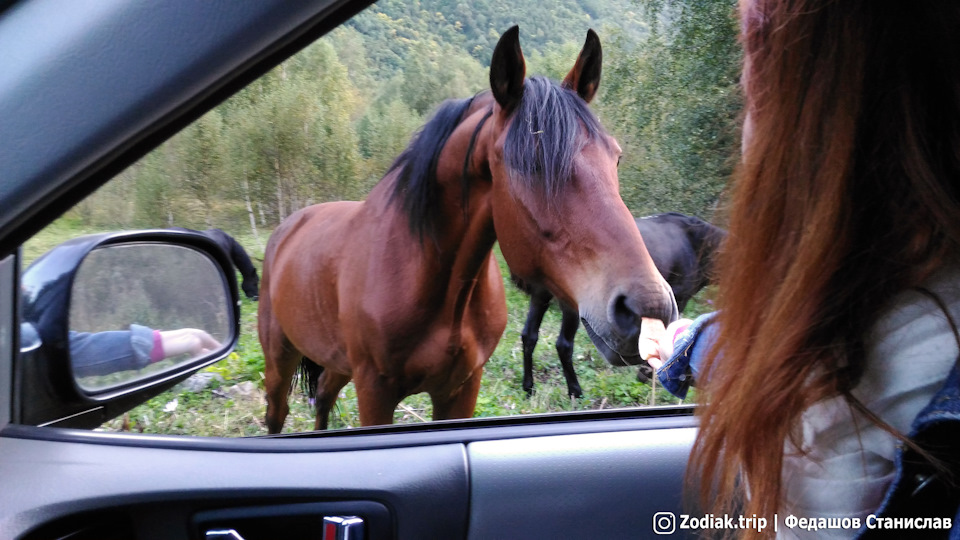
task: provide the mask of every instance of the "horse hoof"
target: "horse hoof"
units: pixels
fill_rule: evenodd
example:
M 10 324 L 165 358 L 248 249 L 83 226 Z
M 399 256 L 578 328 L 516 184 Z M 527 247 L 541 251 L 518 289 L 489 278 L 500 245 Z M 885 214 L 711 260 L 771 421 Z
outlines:
M 637 381 L 642 383 L 649 384 L 651 379 L 653 375 L 653 371 L 651 366 L 643 364 L 639 366 L 636 377 Z

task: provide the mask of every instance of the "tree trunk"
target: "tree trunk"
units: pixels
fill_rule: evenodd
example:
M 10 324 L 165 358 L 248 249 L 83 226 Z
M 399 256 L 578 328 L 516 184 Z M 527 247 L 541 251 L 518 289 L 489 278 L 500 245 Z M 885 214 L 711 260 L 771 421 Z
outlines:
M 279 158 L 274 158 L 277 198 L 277 204 L 278 222 L 282 222 L 285 216 L 283 201 L 282 178 L 280 171 Z
M 261 251 L 266 250 L 262 242 L 257 229 L 255 216 L 253 210 L 249 194 L 249 186 L 245 175 L 244 174 L 243 184 L 244 198 L 250 222 L 252 233 Z

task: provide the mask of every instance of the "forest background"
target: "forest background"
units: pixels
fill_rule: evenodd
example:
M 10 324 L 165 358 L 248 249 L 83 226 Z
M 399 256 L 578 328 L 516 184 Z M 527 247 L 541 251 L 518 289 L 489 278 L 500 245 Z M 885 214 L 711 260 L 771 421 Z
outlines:
M 467 97 L 488 88 L 488 63 L 501 32 L 518 23 L 528 75 L 539 74 L 560 80 L 572 66 L 590 27 L 598 32 L 603 46 L 603 71 L 599 94 L 590 106 L 624 150 L 618 171 L 622 198 L 636 217 L 670 210 L 693 214 L 722 226 L 723 191 L 738 154 L 741 101 L 737 80 L 741 60 L 734 0 L 552 0 L 540 2 L 511 2 L 504 0 L 382 0 L 240 91 L 112 180 L 26 244 L 24 254 L 27 262 L 67 238 L 88 232 L 178 226 L 199 229 L 218 227 L 237 238 L 257 261 L 273 228 L 296 209 L 319 202 L 363 199 L 442 99 Z M 580 401 L 568 398 L 552 345 L 559 328 L 559 314 L 547 313 L 535 359 L 537 394 L 530 400 L 520 389 L 520 333 L 528 299 L 508 283 L 509 327 L 486 368 L 476 416 L 675 403 L 676 399 L 634 380 L 635 370 L 607 366 L 581 332 L 577 335 L 575 365 L 586 395 Z M 234 354 L 208 369 L 219 381 L 195 392 L 181 388 L 165 393 L 104 428 L 207 435 L 250 435 L 263 433 L 263 357 L 256 335 L 256 303 L 243 299 L 241 340 Z M 429 398 L 423 395 L 407 398 L 397 411 L 395 421 L 419 421 L 430 416 Z M 356 427 L 355 394 L 349 384 L 332 419 L 333 427 Z M 304 400 L 292 400 L 288 430 L 312 430 L 312 412 Z M 686 309 L 689 316 L 710 308 L 703 297 Z
M 423 0 L 417 1 L 383 0 L 287 61 L 193 124 L 80 204 L 70 213 L 84 225 L 119 228 L 181 226 L 199 229 L 216 226 L 236 235 L 250 233 L 261 246 L 271 229 L 294 210 L 318 202 L 362 199 L 443 99 L 466 97 L 487 88 L 489 60 L 501 32 L 518 23 L 529 74 L 544 74 L 559 81 L 573 65 L 589 27 L 598 31 L 605 51 L 602 81 L 593 109 L 625 150 L 619 169 L 622 197 L 636 217 L 664 211 L 678 211 L 711 219 L 731 168 L 737 141 L 739 51 L 732 0 L 561 0 L 523 3 L 500 0 Z

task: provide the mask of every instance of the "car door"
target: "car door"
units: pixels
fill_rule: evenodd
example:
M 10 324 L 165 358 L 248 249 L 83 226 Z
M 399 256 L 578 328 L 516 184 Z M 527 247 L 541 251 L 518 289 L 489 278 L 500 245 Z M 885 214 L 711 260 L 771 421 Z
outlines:
M 534 417 L 481 419 L 242 439 L 218 439 L 118 434 L 29 424 L 22 413 L 36 389 L 17 383 L 21 370 L 20 245 L 35 232 L 155 146 L 250 81 L 363 8 L 367 2 L 266 0 L 231 2 L 97 0 L 84 2 L 32 0 L 7 4 L 0 16 L 0 110 L 0 271 L 0 538 L 316 538 L 349 537 L 350 518 L 359 518 L 366 538 L 636 538 L 662 534 L 680 535 L 684 471 L 697 426 L 690 407 L 589 412 Z

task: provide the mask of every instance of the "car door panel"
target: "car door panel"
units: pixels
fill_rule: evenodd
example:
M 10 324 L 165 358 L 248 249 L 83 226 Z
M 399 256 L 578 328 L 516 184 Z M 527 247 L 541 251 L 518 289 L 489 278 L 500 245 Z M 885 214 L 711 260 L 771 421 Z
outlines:
M 670 429 L 584 434 L 476 442 L 468 445 L 472 498 L 469 538 L 634 538 L 651 535 L 654 514 L 666 511 L 679 513 L 685 466 L 695 434 L 695 427 Z
M 4 361 L 4 359 L 13 359 L 15 348 L 14 326 L 12 322 L 17 320 L 16 313 L 15 295 L 17 290 L 17 274 L 18 262 L 15 254 L 0 259 L 0 429 L 4 428 L 10 421 L 13 410 L 12 387 L 13 381 L 14 365 L 12 361 Z M 7 320 L 12 324 L 6 324 Z
M 6 486 L 46 486 L 40 490 L 0 490 L 0 538 L 12 538 L 62 519 L 86 514 L 121 515 L 138 530 L 146 523 L 165 523 L 164 528 L 148 527 L 139 537 L 187 538 L 198 532 L 191 526 L 198 512 L 326 502 L 373 501 L 389 508 L 396 538 L 580 538 L 584 537 L 633 538 L 649 534 L 655 512 L 680 512 L 683 474 L 696 426 L 692 416 L 652 416 L 648 417 L 470 428 L 404 433 L 381 428 L 368 435 L 345 433 L 316 437 L 291 437 L 226 440 L 94 433 L 65 429 L 12 426 L 0 433 L 0 475 Z
M 420 447 L 332 452 L 218 452 L 111 446 L 93 444 L 0 438 L 0 476 L 6 486 L 25 489 L 3 489 L 0 522 L 0 538 L 15 538 L 40 525 L 72 514 L 132 508 L 137 516 L 137 507 L 154 506 L 153 514 L 167 508 L 173 511 L 162 517 L 172 527 L 159 537 L 176 538 L 197 511 L 262 505 L 269 501 L 378 501 L 391 508 L 399 538 L 438 538 L 461 537 L 466 523 L 467 493 L 464 446 L 455 444 Z

